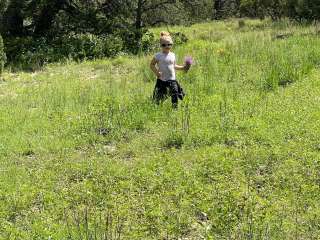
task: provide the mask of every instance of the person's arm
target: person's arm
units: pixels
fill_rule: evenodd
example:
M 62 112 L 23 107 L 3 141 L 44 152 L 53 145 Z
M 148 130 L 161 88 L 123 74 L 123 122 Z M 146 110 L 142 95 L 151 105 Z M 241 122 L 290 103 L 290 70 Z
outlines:
M 174 62 L 174 66 L 175 70 L 185 70 L 186 69 L 184 65 L 180 65 L 176 64 L 176 59 Z
M 156 58 L 153 58 L 150 64 L 150 67 L 151 69 L 157 77 L 159 80 L 161 77 L 161 72 L 159 72 L 159 71 L 156 67 L 157 62 Z
M 175 70 L 185 70 L 185 66 L 181 65 L 175 64 Z

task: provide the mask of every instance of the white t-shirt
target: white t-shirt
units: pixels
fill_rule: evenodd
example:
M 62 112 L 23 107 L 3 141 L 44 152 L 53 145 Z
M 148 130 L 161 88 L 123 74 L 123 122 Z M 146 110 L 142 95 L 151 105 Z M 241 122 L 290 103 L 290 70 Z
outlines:
M 176 60 L 175 55 L 174 53 L 170 52 L 168 54 L 161 52 L 160 52 L 155 55 L 155 59 L 156 59 L 159 71 L 162 73 L 162 77 L 160 79 L 164 81 L 171 80 L 176 80 L 175 71 L 175 64 Z

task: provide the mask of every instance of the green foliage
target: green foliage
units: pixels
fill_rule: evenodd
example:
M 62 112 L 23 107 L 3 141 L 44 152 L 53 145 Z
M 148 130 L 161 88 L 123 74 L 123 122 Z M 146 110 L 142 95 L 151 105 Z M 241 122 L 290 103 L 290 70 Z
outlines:
M 164 139 L 163 146 L 165 148 L 176 148 L 178 149 L 182 147 L 184 142 L 183 132 L 182 134 L 180 131 L 174 131 L 170 132 L 165 140 Z
M 52 62 L 53 58 L 55 55 L 53 52 L 54 50 L 51 45 L 48 44 L 45 38 L 34 39 L 30 37 L 18 37 L 14 38 L 6 39 L 5 49 L 8 56 L 8 63 L 13 65 L 15 68 L 38 69 L 46 63 Z M 54 60 L 58 60 L 57 58 Z
M 261 18 L 266 17 L 270 17 L 274 20 L 279 20 L 280 18 L 287 17 L 298 20 L 314 20 L 320 18 L 320 0 L 313 1 L 305 0 L 267 0 L 269 1 L 261 0 L 241 0 L 240 6 L 239 10 L 243 16 L 255 17 L 259 17 Z
M 91 34 L 78 34 L 72 35 L 64 36 L 54 42 L 54 46 L 59 46 L 58 50 L 58 54 L 60 54 L 64 56 L 68 56 L 72 59 L 78 60 L 99 58 L 106 57 L 113 57 L 117 55 L 123 48 L 123 42 L 119 37 L 111 35 L 105 36 L 107 37 L 102 36 L 98 36 Z
M 246 16 L 253 17 L 259 17 L 257 16 L 261 15 L 261 11 L 260 14 L 258 10 L 257 1 L 255 0 L 241 0 L 240 9 L 241 14 Z
M 310 20 L 319 19 L 320 17 L 320 1 L 318 0 L 308 1 L 310 0 L 295 0 L 291 1 L 288 1 L 287 5 L 288 7 L 288 12 L 289 16 L 295 19 L 301 20 L 305 19 Z
M 88 59 L 94 59 L 106 57 L 114 57 L 122 51 L 123 47 L 123 42 L 119 37 L 111 35 L 105 36 L 98 36 L 91 34 L 69 34 L 71 35 L 62 36 L 51 41 L 50 41 L 45 38 L 38 38 L 34 39 L 31 37 L 11 38 L 6 41 L 6 51 L 9 57 L 8 61 L 14 68 L 26 68 L 37 69 L 45 64 L 70 59 L 78 61 Z
M 180 32 L 175 32 L 171 34 L 174 42 L 176 45 L 180 45 L 188 42 L 188 39 L 186 35 Z
M 148 67 L 153 55 L 123 56 L 110 59 L 47 65 L 42 71 L 5 73 L 6 81 L 0 88 L 0 197 L 0 239 L 11 239 L 203 239 L 317 239 L 320 234 L 319 160 L 320 156 L 319 135 L 319 82 L 320 42 L 317 26 L 307 26 L 285 22 L 275 24 L 269 21 L 248 20 L 240 30 L 237 20 L 199 24 L 189 27 L 173 26 L 171 31 L 184 33 L 190 40 L 185 44 L 173 47 L 179 64 L 186 55 L 193 56 L 195 63 L 187 74 L 181 72 L 176 75 L 188 95 L 174 111 L 169 100 L 156 107 L 150 99 L 154 85 L 154 77 Z M 287 33 L 288 37 L 279 39 L 273 36 Z M 146 72 L 150 79 L 146 81 Z
M 144 44 L 141 40 L 143 37 L 147 32 L 147 30 L 145 29 L 139 29 L 132 28 L 123 30 L 121 30 L 117 32 L 117 35 L 121 36 L 122 39 L 124 43 L 124 48 L 125 52 L 136 54 L 140 51 L 141 51 L 143 47 L 147 47 L 148 37 L 149 39 L 148 34 L 146 35 L 144 39 Z
M 157 25 L 186 25 L 210 19 L 222 19 L 230 17 L 250 17 L 261 18 L 270 17 L 274 22 L 286 17 L 301 21 L 310 21 L 320 19 L 320 0 L 311 1 L 307 0 L 219 0 L 212 1 L 206 0 L 191 1 L 187 0 L 172 1 L 162 0 L 136 0 L 132 1 L 116 0 L 87 1 L 67 0 L 2 0 L 0 4 L 0 32 L 6 41 L 6 48 L 9 64 L 19 67 L 39 68 L 47 63 L 68 59 L 81 60 L 115 56 L 123 52 L 132 54 L 153 51 L 157 48 L 157 39 L 147 29 Z M 173 36 L 176 45 L 186 43 L 188 39 L 183 33 L 176 32 Z M 216 41 L 220 40 L 220 33 L 216 33 Z M 204 41 L 208 35 L 200 33 Z
M 137 41 L 131 40 L 134 36 L 127 32 L 128 35 L 121 35 L 121 37 L 117 35 L 98 36 L 89 33 L 85 34 L 70 34 L 61 36 L 52 40 L 48 40 L 45 36 L 40 38 L 24 37 L 9 38 L 6 42 L 6 51 L 9 57 L 8 62 L 13 68 L 32 69 L 38 69 L 49 63 L 67 60 L 73 60 L 77 61 L 97 59 L 107 57 L 115 57 L 123 52 L 128 54 L 140 52 L 145 53 L 156 50 L 159 46 L 159 41 L 152 32 L 147 32 L 141 37 L 141 41 L 139 44 Z M 186 43 L 189 39 L 182 33 L 178 32 L 172 34 L 176 45 L 180 45 Z
M 141 40 L 141 50 L 144 52 L 148 52 L 153 51 L 158 47 L 159 43 L 155 36 L 152 32 L 148 31 L 143 36 Z

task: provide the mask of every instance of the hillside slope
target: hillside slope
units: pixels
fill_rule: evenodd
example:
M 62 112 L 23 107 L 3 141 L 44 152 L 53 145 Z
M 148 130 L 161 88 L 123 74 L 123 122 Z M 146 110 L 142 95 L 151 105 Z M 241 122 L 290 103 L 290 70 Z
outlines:
M 171 110 L 170 101 L 155 107 L 150 100 L 154 84 L 154 78 L 148 67 L 151 56 L 128 57 L 79 63 L 64 63 L 47 66 L 43 71 L 31 73 L 5 73 L 5 81 L 0 83 L 0 239 L 232 239 L 318 239 L 320 232 L 320 110 L 320 79 L 318 66 L 320 62 L 320 44 L 318 26 L 298 26 L 284 22 L 275 24 L 249 20 L 244 28 L 239 29 L 236 21 L 198 24 L 189 28 L 176 27 L 172 30 L 185 32 L 190 39 L 186 45 L 176 48 L 175 52 L 181 63 L 185 55 L 192 55 L 197 63 L 188 74 L 179 73 L 178 77 L 188 95 L 177 111 Z

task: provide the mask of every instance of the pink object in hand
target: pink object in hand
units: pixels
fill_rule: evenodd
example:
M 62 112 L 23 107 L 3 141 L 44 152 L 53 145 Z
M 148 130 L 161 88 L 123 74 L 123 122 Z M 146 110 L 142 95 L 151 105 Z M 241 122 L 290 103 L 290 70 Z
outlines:
M 185 58 L 185 64 L 188 65 L 192 65 L 193 64 L 193 60 L 192 57 L 189 56 Z
M 185 58 L 185 70 L 188 71 L 193 63 L 193 61 L 192 57 L 188 56 Z

